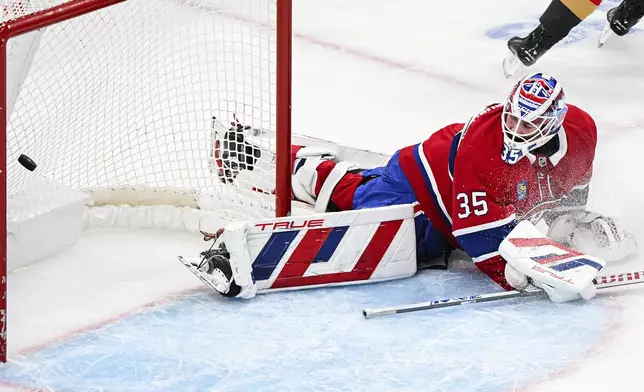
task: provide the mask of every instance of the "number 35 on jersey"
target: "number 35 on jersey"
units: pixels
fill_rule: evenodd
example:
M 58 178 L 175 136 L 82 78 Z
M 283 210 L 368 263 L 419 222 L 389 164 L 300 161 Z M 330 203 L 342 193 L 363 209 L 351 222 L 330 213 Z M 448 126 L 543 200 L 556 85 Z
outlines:
M 480 191 L 475 191 L 470 194 L 466 193 L 459 193 L 456 197 L 459 203 L 458 216 L 460 219 L 464 219 L 468 217 L 472 214 L 478 216 L 482 216 L 488 214 L 488 208 L 486 198 L 486 192 Z

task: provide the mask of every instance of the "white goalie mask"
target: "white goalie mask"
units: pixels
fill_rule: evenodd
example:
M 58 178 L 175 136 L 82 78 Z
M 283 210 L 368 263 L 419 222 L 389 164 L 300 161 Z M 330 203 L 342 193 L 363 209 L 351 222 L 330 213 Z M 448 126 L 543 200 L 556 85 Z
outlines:
M 502 124 L 504 139 L 504 144 L 502 154 L 502 159 L 509 164 L 515 164 L 529 152 L 544 145 L 560 131 L 568 108 L 565 101 L 565 96 L 561 84 L 549 75 L 538 73 L 527 75 L 517 83 L 505 101 L 502 116 Z

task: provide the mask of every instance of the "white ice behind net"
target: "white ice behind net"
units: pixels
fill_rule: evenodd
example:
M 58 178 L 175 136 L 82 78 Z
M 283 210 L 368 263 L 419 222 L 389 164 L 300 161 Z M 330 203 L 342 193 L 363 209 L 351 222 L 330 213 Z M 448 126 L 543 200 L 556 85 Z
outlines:
M 244 125 L 274 132 L 276 100 L 275 65 L 275 0 L 215 0 L 193 1 L 165 0 L 131 0 L 49 27 L 44 34 L 8 122 L 7 138 L 8 194 L 16 193 L 40 175 L 75 189 L 103 187 L 123 188 L 140 186 L 189 190 L 210 201 L 204 204 L 229 218 L 274 216 L 274 198 L 255 190 L 239 189 L 230 171 L 222 171 L 228 178 L 222 182 L 216 170 L 212 170 L 212 116 L 217 117 L 228 128 L 235 114 Z M 268 179 L 275 176 L 272 160 L 257 161 L 253 169 L 257 176 Z M 39 165 L 35 173 L 29 173 L 16 161 L 20 154 L 26 154 Z M 255 141 L 265 145 L 274 145 L 273 133 L 266 132 L 254 136 Z M 11 16 L 15 18 L 21 7 L 13 7 Z M 23 6 L 23 12 L 29 12 L 38 6 Z

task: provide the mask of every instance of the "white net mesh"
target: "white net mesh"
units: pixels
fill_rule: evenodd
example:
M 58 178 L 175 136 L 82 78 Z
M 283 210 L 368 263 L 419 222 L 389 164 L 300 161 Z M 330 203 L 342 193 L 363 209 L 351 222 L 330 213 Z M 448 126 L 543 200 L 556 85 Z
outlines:
M 274 216 L 274 200 L 271 196 L 275 173 L 270 153 L 261 157 L 243 136 L 252 130 L 225 134 L 235 116 L 245 125 L 266 131 L 252 131 L 253 144 L 273 146 L 276 102 L 275 63 L 276 37 L 275 30 L 276 0 L 130 0 L 47 28 L 40 38 L 32 63 L 12 54 L 23 39 L 31 47 L 39 40 L 24 36 L 11 39 L 8 46 L 9 85 L 19 70 L 28 69 L 23 85 L 8 92 L 10 115 L 7 132 L 8 191 L 10 195 L 24 187 L 33 177 L 42 176 L 75 189 L 140 186 L 188 189 L 209 200 L 204 206 L 215 209 L 230 218 Z M 10 19 L 58 3 L 41 1 L 5 4 L 3 18 Z M 240 170 L 252 170 L 254 177 L 269 180 L 267 185 L 239 185 L 237 175 Z M 34 174 L 27 171 L 16 160 L 23 153 L 39 164 Z M 213 116 L 220 120 L 218 140 L 213 139 Z M 16 98 L 11 110 L 12 93 Z
M 27 0 L 21 1 L 4 1 L 1 7 L 2 13 L 0 16 L 0 23 L 11 20 L 20 18 L 21 17 L 27 15 L 53 7 L 63 3 L 69 2 L 71 0 Z

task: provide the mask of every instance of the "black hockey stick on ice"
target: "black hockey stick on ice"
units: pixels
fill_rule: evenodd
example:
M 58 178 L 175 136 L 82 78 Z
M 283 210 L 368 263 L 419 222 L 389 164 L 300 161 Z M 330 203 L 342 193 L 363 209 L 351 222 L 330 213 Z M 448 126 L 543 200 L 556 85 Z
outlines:
M 477 295 L 456 298 L 444 299 L 414 304 L 371 309 L 367 308 L 362 311 L 364 318 L 369 319 L 375 317 L 389 315 L 456 306 L 461 305 L 515 298 L 540 296 L 545 294 L 542 289 L 535 288 L 522 291 L 509 291 Z M 636 272 L 629 272 L 620 274 L 603 276 L 597 277 L 594 281 L 597 289 L 603 289 L 613 287 L 644 283 L 644 271 L 638 271 Z

